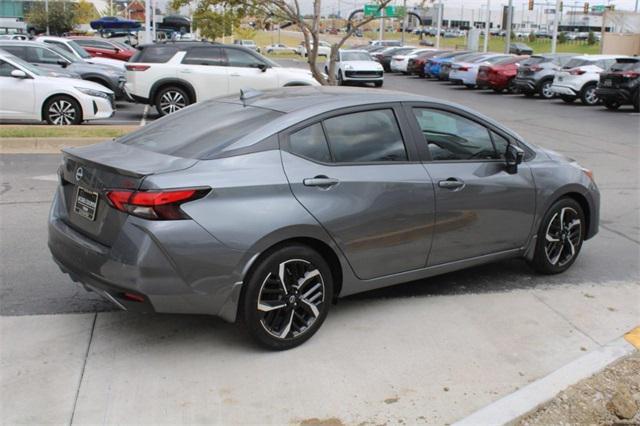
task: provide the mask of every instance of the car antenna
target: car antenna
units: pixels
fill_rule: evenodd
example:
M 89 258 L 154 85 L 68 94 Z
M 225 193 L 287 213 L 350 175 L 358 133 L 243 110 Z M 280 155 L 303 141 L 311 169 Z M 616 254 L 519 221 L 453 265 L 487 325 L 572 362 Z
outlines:
M 244 89 L 240 89 L 240 99 L 242 102 L 244 107 L 246 107 L 246 101 L 251 99 L 257 97 L 261 96 L 263 93 L 259 91 L 252 88 L 248 88 Z

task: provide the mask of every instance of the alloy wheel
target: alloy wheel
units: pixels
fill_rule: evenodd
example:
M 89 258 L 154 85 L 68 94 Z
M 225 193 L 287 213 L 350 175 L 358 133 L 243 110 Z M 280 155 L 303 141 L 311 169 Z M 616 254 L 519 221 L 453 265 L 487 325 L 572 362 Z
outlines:
M 597 87 L 594 86 L 587 88 L 585 92 L 584 99 L 588 105 L 593 105 L 597 103 L 598 101 L 598 97 L 596 93 L 596 88 Z
M 270 272 L 263 281 L 258 294 L 257 310 L 261 316 L 260 323 L 266 332 L 279 339 L 291 339 L 296 338 L 308 331 L 320 315 L 320 306 L 325 300 L 325 284 L 319 269 L 310 262 L 302 259 L 292 259 L 283 262 L 278 265 L 277 271 Z
M 60 99 L 50 104 L 48 112 L 49 116 L 52 123 L 56 125 L 70 125 L 74 123 L 76 119 L 77 113 L 76 107 L 70 102 L 64 99 Z
M 187 105 L 186 100 L 182 93 L 175 91 L 168 91 L 163 93 L 160 100 L 160 108 L 164 114 L 170 114 L 182 109 Z
M 545 254 L 550 264 L 561 267 L 570 262 L 576 256 L 576 250 L 580 243 L 582 237 L 581 233 L 582 229 L 580 217 L 577 211 L 570 207 L 564 207 L 560 211 L 555 213 L 548 224 L 545 235 Z
M 541 94 L 545 99 L 549 99 L 553 97 L 555 93 L 551 90 L 552 82 L 548 81 L 544 83 L 543 84 L 541 88 Z

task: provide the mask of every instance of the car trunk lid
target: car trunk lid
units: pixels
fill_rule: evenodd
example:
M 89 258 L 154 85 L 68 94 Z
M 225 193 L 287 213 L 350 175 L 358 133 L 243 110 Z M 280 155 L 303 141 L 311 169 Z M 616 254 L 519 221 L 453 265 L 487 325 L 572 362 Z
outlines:
M 121 189 L 134 190 L 139 189 L 146 176 L 175 171 L 189 168 L 199 160 L 170 156 L 110 141 L 84 147 L 63 149 L 63 163 L 59 169 L 60 178 L 67 214 L 63 219 L 72 228 L 90 238 L 108 246 L 112 244 L 128 215 L 112 207 L 106 198 L 105 191 L 109 189 Z

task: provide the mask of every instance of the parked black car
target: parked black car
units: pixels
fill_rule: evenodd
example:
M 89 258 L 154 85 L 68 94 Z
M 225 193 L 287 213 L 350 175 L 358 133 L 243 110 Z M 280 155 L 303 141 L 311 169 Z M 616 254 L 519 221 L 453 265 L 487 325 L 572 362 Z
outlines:
M 533 53 L 533 49 L 523 43 L 512 43 L 509 50 L 509 53 L 519 55 L 532 55 Z
M 162 21 L 157 23 L 157 28 L 165 30 L 172 30 L 181 33 L 185 33 L 189 32 L 190 28 L 191 22 L 188 18 L 180 15 L 168 15 L 163 18 Z
M 533 97 L 536 93 L 545 99 L 552 99 L 555 95 L 551 90 L 551 86 L 553 82 L 556 71 L 564 66 L 575 54 L 543 54 L 541 55 L 534 55 L 522 62 L 514 81 L 516 88 L 527 97 Z
M 640 112 L 640 58 L 635 57 L 633 58 L 619 58 L 607 71 L 600 73 L 600 80 L 596 92 L 597 96 L 601 99 L 606 108 L 613 110 L 617 109 L 623 105 L 629 104 L 633 105 L 636 112 Z
M 376 60 L 382 65 L 385 72 L 391 72 L 390 65 L 391 60 L 394 55 L 399 55 L 407 53 L 415 49 L 415 47 L 391 47 L 378 53 L 373 53 L 372 57 Z

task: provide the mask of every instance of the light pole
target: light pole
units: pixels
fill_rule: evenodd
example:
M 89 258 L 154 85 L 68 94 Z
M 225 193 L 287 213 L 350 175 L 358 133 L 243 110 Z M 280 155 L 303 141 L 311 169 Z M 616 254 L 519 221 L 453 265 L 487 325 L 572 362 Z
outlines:
M 149 45 L 152 41 L 151 34 L 151 1 L 149 0 L 145 0 L 145 22 L 144 43 Z
M 488 48 L 490 20 L 491 13 L 490 8 L 490 0 L 487 0 L 487 6 L 486 15 L 485 26 L 484 43 L 483 50 L 484 52 L 488 52 Z
M 439 0 L 437 14 L 437 19 L 436 40 L 436 49 L 439 49 L 440 45 L 441 34 L 442 18 L 442 13 L 443 9 L 442 0 Z
M 513 24 L 512 23 L 513 17 L 512 6 L 513 8 L 512 0 L 509 0 L 507 12 L 507 27 L 506 34 L 505 53 L 509 54 L 511 41 L 512 33 L 512 28 Z
M 49 18 L 49 7 L 48 0 L 45 0 L 45 6 L 46 24 L 46 35 L 48 36 L 50 35 Z
M 402 25 L 401 44 L 404 45 L 405 39 L 405 35 L 407 22 L 408 16 L 406 12 L 406 0 L 403 0 L 403 5 L 404 15 Z
M 554 54 L 556 53 L 557 43 L 558 30 L 559 22 L 561 15 L 561 13 L 559 9 L 560 7 L 560 0 L 556 0 L 555 12 L 553 30 L 551 53 Z

